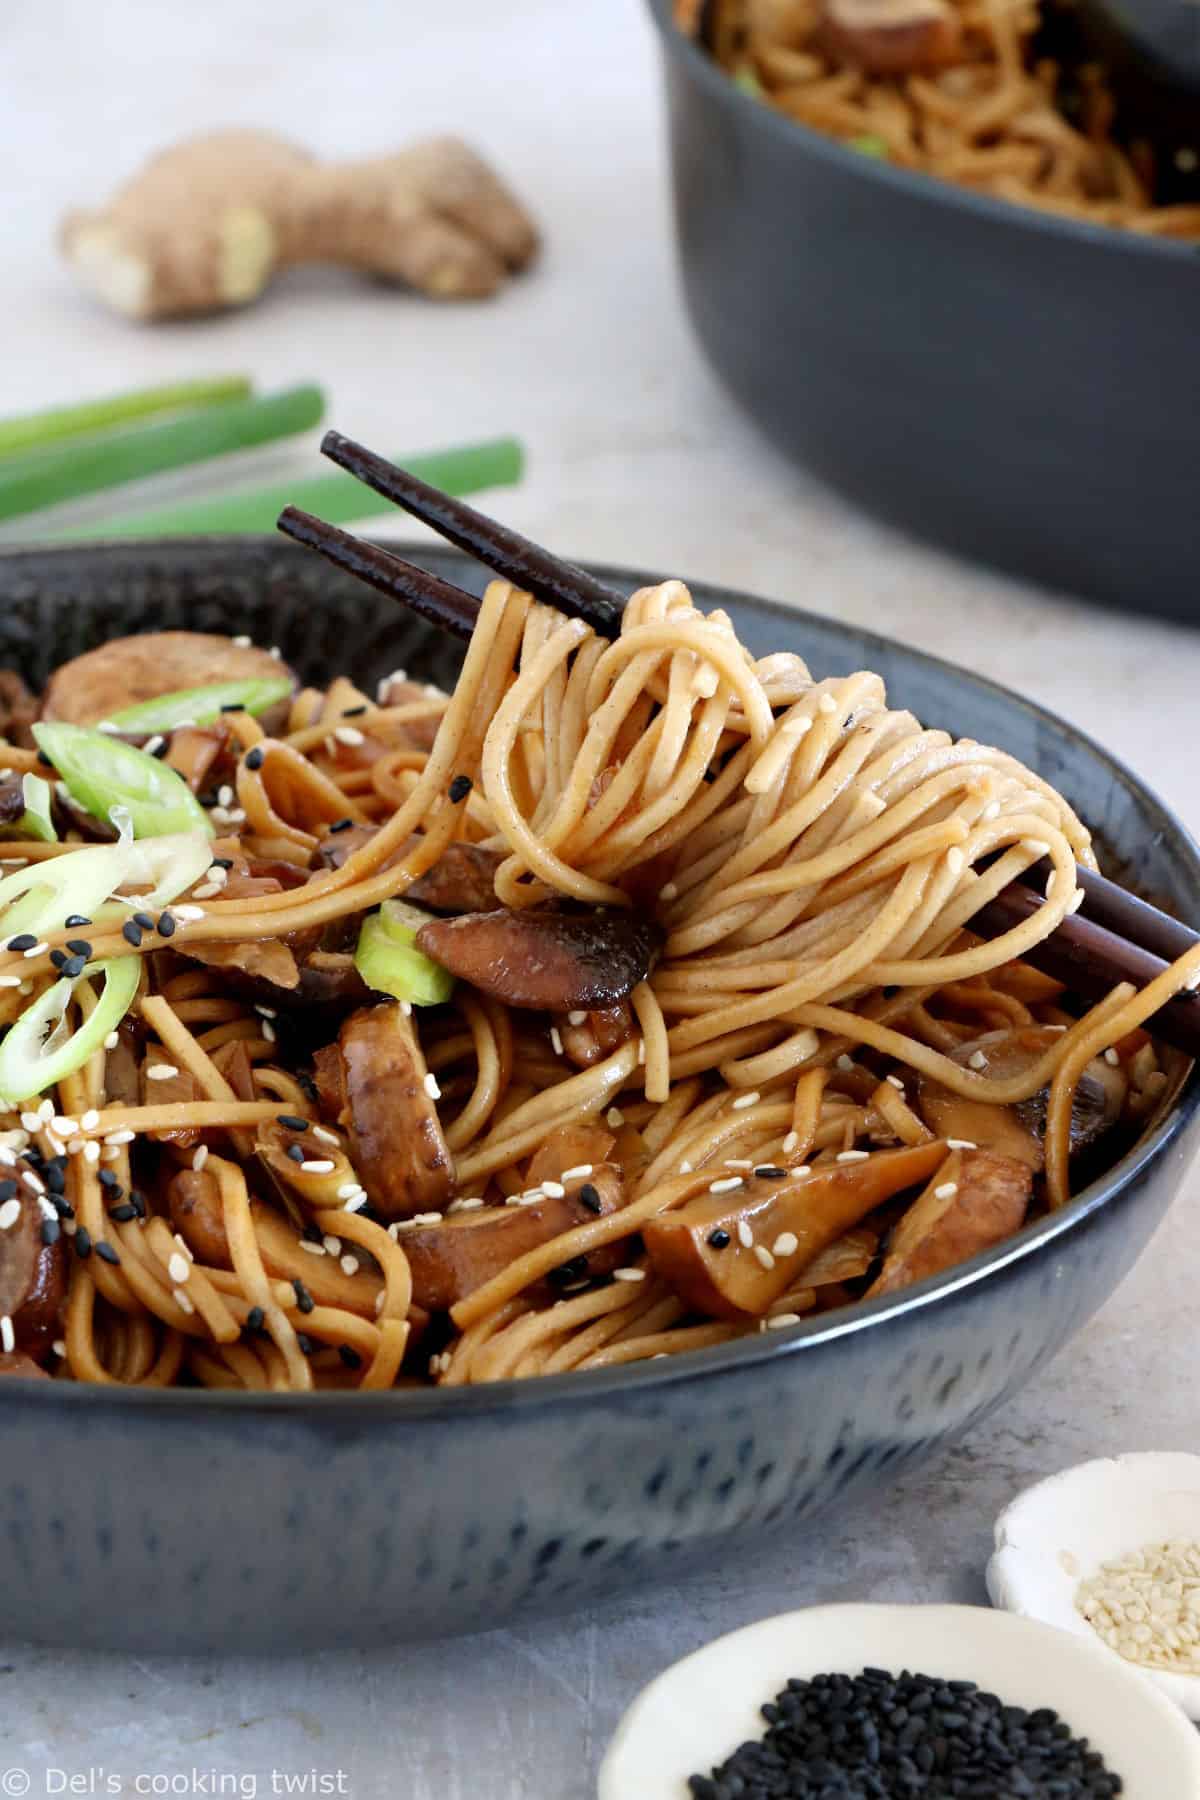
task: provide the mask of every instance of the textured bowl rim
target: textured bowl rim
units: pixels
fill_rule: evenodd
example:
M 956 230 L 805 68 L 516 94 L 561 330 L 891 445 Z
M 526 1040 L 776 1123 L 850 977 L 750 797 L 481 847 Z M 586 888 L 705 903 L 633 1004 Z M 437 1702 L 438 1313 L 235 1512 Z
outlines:
M 1109 1170 L 1058 1211 L 1035 1221 L 999 1246 L 903 1290 L 773 1332 L 757 1333 L 731 1342 L 639 1364 L 462 1387 L 372 1392 L 240 1392 L 218 1389 L 156 1389 L 5 1377 L 0 1396 L 43 1408 L 89 1406 L 268 1416 L 299 1414 L 319 1423 L 347 1414 L 364 1423 L 385 1414 L 391 1421 L 510 1411 L 710 1379 L 732 1368 L 745 1369 L 815 1349 L 957 1296 L 1072 1233 L 1134 1185 L 1177 1144 L 1200 1105 L 1200 1069 L 1194 1068 L 1164 1117 Z M 1200 900 L 1200 847 L 1164 801 L 1113 754 L 1079 728 L 1000 683 L 857 624 L 853 638 L 870 654 L 899 652 L 933 672 L 986 693 L 1086 749 L 1137 802 L 1148 826 L 1178 844 Z M 258 533 L 162 539 L 72 541 L 69 545 L 21 546 L 0 551 L 0 568 L 48 559 L 165 557 L 174 562 L 190 550 L 237 559 L 270 548 L 287 557 L 307 554 L 299 548 Z M 780 622 L 782 636 L 789 627 L 836 633 L 844 628 L 838 619 L 698 579 L 681 578 L 715 604 L 739 603 Z M 603 580 L 628 592 L 663 577 L 581 557 L 577 560 Z M 387 538 L 378 540 L 395 553 L 419 563 L 431 545 Z M 470 557 L 438 545 L 437 555 L 475 571 L 480 567 Z
M 1001 199 L 917 171 L 899 168 L 877 157 L 864 156 L 840 140 L 821 133 L 743 91 L 701 47 L 673 23 L 672 0 L 646 0 L 667 53 L 681 60 L 715 97 L 753 117 L 761 127 L 779 135 L 781 143 L 804 146 L 808 152 L 846 172 L 856 172 L 865 183 L 895 187 L 914 198 L 967 213 L 990 223 L 1005 222 L 1018 230 L 1036 231 L 1075 241 L 1096 250 L 1199 266 L 1195 243 L 1062 216 Z

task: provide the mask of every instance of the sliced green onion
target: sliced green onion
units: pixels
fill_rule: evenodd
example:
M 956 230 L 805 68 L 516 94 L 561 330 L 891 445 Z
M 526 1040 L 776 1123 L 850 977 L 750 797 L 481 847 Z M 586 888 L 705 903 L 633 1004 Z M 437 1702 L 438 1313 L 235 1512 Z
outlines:
M 99 822 L 113 823 L 113 808 L 120 808 L 129 816 L 135 838 L 200 831 L 214 836 L 208 817 L 180 775 L 154 757 L 94 728 L 59 722 L 39 722 L 32 727 L 37 744 L 58 771 L 72 798 Z
M 215 720 L 225 708 L 238 706 L 252 715 L 260 714 L 292 693 L 292 682 L 287 676 L 263 678 L 232 681 L 166 693 L 108 715 L 108 722 L 133 735 L 168 733 L 186 724 L 203 725 Z
M 447 1001 L 454 987 L 454 977 L 449 971 L 415 947 L 415 934 L 430 916 L 397 900 L 385 901 L 379 912 L 367 916 L 361 928 L 353 961 L 366 986 L 417 1006 L 433 1006 Z
M 40 410 L 29 414 L 0 419 L 0 457 L 36 448 L 63 439 L 98 432 L 139 418 L 201 407 L 249 396 L 252 384 L 247 376 L 235 375 L 198 379 L 132 391 L 84 403 Z
M 0 827 L 0 838 L 31 838 L 46 842 L 58 842 L 51 813 L 52 795 L 48 782 L 34 774 L 26 773 L 22 778 L 22 795 L 25 809 L 23 815 L 11 825 Z
M 131 1007 L 141 976 L 141 958 L 131 956 L 89 965 L 80 979 L 103 975 L 103 990 L 90 1016 L 62 1041 L 66 1013 L 76 986 L 76 980 L 60 980 L 18 1018 L 0 1044 L 0 1095 L 10 1107 L 45 1091 L 76 1071 L 100 1048 Z
M 347 523 L 392 510 L 392 503 L 370 492 L 348 474 L 337 473 L 230 494 L 223 494 L 161 506 L 136 514 L 105 518 L 102 525 L 75 525 L 50 533 L 55 540 L 251 532 L 274 532 L 280 510 L 291 503 L 332 523 Z M 511 437 L 420 455 L 398 454 L 392 460 L 451 495 L 464 495 L 486 488 L 514 485 L 523 477 L 524 455 L 521 443 Z
M 225 402 L 173 419 L 106 434 L 0 461 L 0 519 L 12 517 L 151 475 L 299 433 L 321 422 L 325 399 L 319 387 L 306 385 L 268 396 Z
M 889 146 L 884 139 L 874 134 L 863 134 L 847 140 L 851 148 L 866 156 L 885 161 L 889 160 Z
M 28 931 L 40 937 L 62 929 L 67 918 L 76 914 L 95 920 L 104 906 L 121 888 L 150 889 L 135 902 L 138 906 L 161 907 L 191 887 L 206 872 L 211 862 L 211 843 L 206 834 L 192 833 L 104 845 L 94 845 L 32 864 L 0 880 L 0 941 Z

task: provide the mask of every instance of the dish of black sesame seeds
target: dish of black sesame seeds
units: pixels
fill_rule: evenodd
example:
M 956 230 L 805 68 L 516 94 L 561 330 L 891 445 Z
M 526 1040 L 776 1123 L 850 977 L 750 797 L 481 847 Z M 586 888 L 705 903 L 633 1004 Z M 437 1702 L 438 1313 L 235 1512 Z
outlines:
M 1200 1739 L 1163 1697 L 1092 1647 L 1050 1627 L 981 1608 L 864 1606 L 817 1608 L 772 1619 L 716 1641 L 660 1676 L 630 1707 L 601 1771 L 599 1800 L 1110 1800 L 1182 1800 L 1200 1793 Z

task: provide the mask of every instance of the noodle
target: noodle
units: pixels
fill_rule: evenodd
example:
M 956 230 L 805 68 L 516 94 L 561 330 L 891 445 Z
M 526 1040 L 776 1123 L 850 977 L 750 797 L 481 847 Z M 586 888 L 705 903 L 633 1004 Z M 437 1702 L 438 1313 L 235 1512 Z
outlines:
M 1075 39 L 1070 7 L 1059 0 L 934 0 L 931 5 L 864 6 L 856 0 L 716 0 L 712 42 L 718 58 L 746 87 L 804 125 L 846 141 L 865 154 L 1028 207 L 1148 235 L 1200 240 L 1200 203 L 1163 203 L 1156 194 L 1162 154 L 1141 137 L 1128 141 L 1118 135 L 1116 109 L 1101 69 Z M 683 29 L 696 33 L 700 14 L 693 0 L 677 0 L 677 17 Z
M 56 1377 L 123 1385 L 195 1384 L 244 1391 L 470 1383 L 619 1365 L 723 1343 L 939 1268 L 936 1234 L 916 1272 L 897 1270 L 897 1226 L 948 1155 L 969 1245 L 973 1182 L 1004 1182 L 1020 1202 L 1002 1232 L 1068 1199 L 1080 1134 L 1117 1155 L 1181 1078 L 1184 1063 L 1140 1029 L 1170 995 L 1200 980 L 1196 951 L 1142 993 L 1120 987 L 1090 1011 L 1021 959 L 1078 904 L 1075 865 L 1096 866 L 1088 832 L 1061 795 L 1005 753 L 925 726 L 891 705 L 877 675 L 814 680 L 798 655 L 750 657 L 723 612 L 702 615 L 678 581 L 635 593 L 613 643 L 494 581 L 452 696 L 400 682 L 375 706 L 345 677 L 295 695 L 277 736 L 241 712 L 221 725 L 212 867 L 171 909 L 170 931 L 87 921 L 91 961 L 139 958 L 143 978 L 127 1020 L 49 1093 L 0 1113 L 0 1177 L 38 1209 L 49 1272 L 63 1289 L 59 1348 L 8 1320 Z M 415 1005 L 365 991 L 352 958 L 364 919 L 391 898 L 439 892 L 486 869 L 488 896 L 444 906 L 462 926 L 520 917 L 552 932 L 587 917 L 613 998 L 579 1005 L 512 998 L 513 955 L 497 950 L 441 1004 Z M 56 980 L 79 923 L 0 955 L 7 1024 Z M 986 901 L 1037 864 L 1051 869 L 1043 907 L 1000 939 L 978 941 L 968 923 Z M 848 108 L 871 98 L 797 52 L 788 79 Z M 994 82 L 1023 83 L 1026 30 L 994 28 Z M 618 981 L 628 920 L 651 920 L 662 950 Z M 101 1005 L 100 983 L 85 975 L 72 987 L 66 1034 Z M 15 838 L 8 861 L 24 867 L 81 846 L 73 836 L 55 845 Z M 928 116 L 951 128 L 957 103 L 929 82 Z M 996 90 L 972 97 L 977 117 L 1007 118 Z M 8 766 L 22 777 L 31 759 L 14 746 Z

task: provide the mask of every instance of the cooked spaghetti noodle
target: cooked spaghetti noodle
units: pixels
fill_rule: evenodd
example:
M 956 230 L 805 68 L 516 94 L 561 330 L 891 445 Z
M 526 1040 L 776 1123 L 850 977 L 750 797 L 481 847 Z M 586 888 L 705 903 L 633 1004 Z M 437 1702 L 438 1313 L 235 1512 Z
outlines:
M 1081 51 L 1072 63 L 1047 33 L 1071 34 L 1070 9 L 1049 0 L 713 0 L 710 40 L 719 59 L 746 87 L 808 127 L 848 142 L 869 155 L 1026 206 L 1146 234 L 1191 239 L 1200 238 L 1200 204 L 1159 202 L 1164 175 L 1178 186 L 1180 170 L 1196 168 L 1194 152 L 1186 147 L 1164 171 L 1162 147 L 1121 129 L 1119 113 L 1103 69 Z M 679 0 L 677 15 L 685 29 L 697 30 L 702 10 L 694 0 Z
M 13 1025 L 66 975 L 70 994 L 52 1046 L 103 1006 L 98 966 L 141 973 L 128 1016 L 67 1073 L 0 1114 L 0 1367 L 92 1382 L 289 1390 L 476 1382 L 622 1364 L 712 1345 L 921 1280 L 1002 1239 L 1140 1132 L 1185 1066 L 1141 1028 L 1171 994 L 1200 979 L 1198 950 L 1141 993 L 1122 987 L 1090 1010 L 1020 959 L 1078 905 L 1075 865 L 1095 866 L 1088 832 L 1060 794 L 1003 752 L 935 730 L 890 705 L 877 675 L 816 679 L 794 653 L 751 658 L 723 613 L 701 614 L 678 581 L 636 593 L 614 643 L 493 581 L 452 695 L 389 677 L 374 702 L 345 677 L 294 692 L 273 722 L 236 710 L 138 742 L 192 779 L 214 834 L 203 875 L 164 907 L 131 888 L 96 914 L 0 947 L 0 1024 Z M 375 908 L 407 895 L 416 903 L 420 968 L 447 982 L 428 1005 L 365 987 L 360 941 Z M 980 942 L 967 923 L 989 897 L 1039 864 L 1048 902 L 1007 936 Z M 59 788 L 57 842 L 13 836 L 4 867 L 46 872 L 98 834 Z M 55 676 L 55 707 L 94 717 L 83 658 Z M 568 1005 L 569 991 L 596 944 L 606 994 Z M 39 768 L 38 752 L 10 740 L 2 756 L 12 782 Z M 21 1231 L 31 1234 L 26 1287 L 11 1292 Z M 130 655 L 153 662 L 152 638 L 128 640 Z

